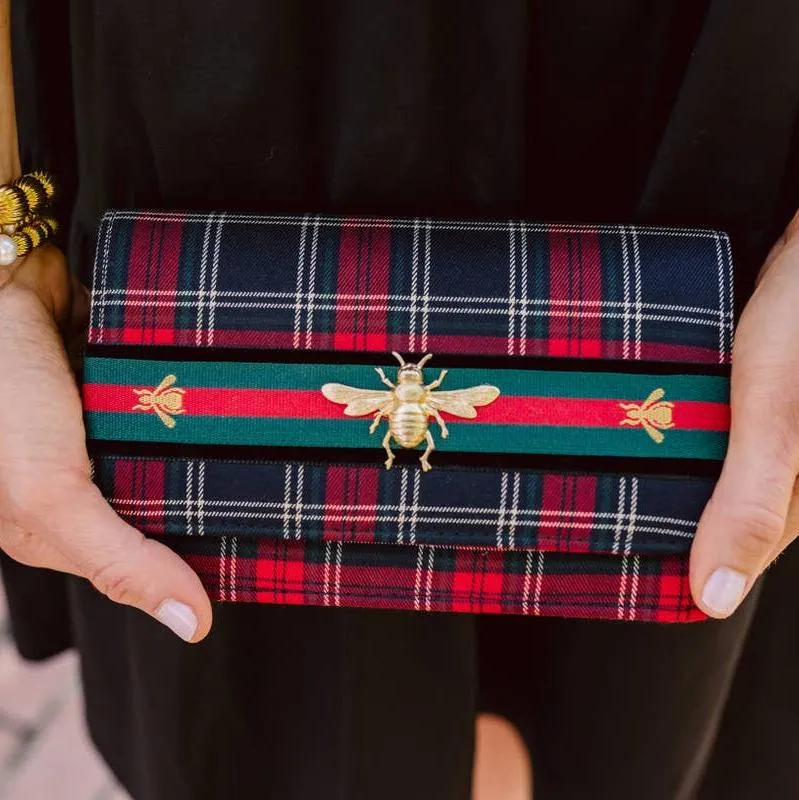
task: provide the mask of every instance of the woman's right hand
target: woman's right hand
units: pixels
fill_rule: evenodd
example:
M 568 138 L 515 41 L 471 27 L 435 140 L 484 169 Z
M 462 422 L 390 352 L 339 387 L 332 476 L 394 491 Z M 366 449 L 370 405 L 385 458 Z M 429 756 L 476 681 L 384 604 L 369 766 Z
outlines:
M 13 279 L 3 286 L 0 271 L 0 548 L 19 562 L 83 576 L 112 600 L 139 608 L 159 620 L 187 641 L 198 642 L 210 631 L 211 604 L 196 574 L 180 558 L 161 543 L 145 537 L 117 516 L 91 481 L 79 395 L 58 327 L 64 328 L 73 312 L 71 280 L 62 253 L 50 245 L 34 251 L 14 270 Z

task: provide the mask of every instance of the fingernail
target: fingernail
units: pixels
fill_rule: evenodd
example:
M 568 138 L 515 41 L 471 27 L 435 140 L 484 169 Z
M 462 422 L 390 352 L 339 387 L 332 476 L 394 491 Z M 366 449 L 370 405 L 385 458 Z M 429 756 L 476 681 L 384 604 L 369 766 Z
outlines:
M 735 570 L 723 566 L 714 571 L 705 584 L 702 595 L 702 603 L 717 614 L 727 616 L 735 610 L 741 601 L 745 588 L 747 580 L 745 575 Z
M 191 641 L 195 634 L 198 623 L 197 618 L 191 607 L 178 601 L 170 599 L 162 603 L 155 612 L 155 617 L 184 641 Z

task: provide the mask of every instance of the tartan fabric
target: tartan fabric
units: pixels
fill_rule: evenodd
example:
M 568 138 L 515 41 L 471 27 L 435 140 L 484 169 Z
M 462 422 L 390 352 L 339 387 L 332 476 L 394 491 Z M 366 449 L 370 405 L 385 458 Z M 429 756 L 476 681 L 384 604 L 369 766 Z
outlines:
M 387 351 L 488 354 L 730 363 L 733 321 L 732 264 L 727 235 L 717 231 L 626 226 L 541 225 L 518 221 L 496 222 L 367 219 L 123 211 L 109 211 L 101 221 L 94 272 L 89 342 L 99 344 L 176 344 L 203 347 L 260 347 L 278 349 Z
M 116 511 L 132 525 L 150 536 L 242 537 L 300 542 L 335 542 L 404 545 L 437 545 L 573 553 L 675 555 L 688 553 L 699 516 L 714 486 L 710 479 L 636 475 L 597 475 L 581 473 L 443 467 L 424 475 L 415 467 L 398 466 L 388 471 L 377 465 L 362 465 L 117 456 L 105 455 L 94 459 L 95 481 Z
M 89 357 L 85 358 L 83 396 L 89 434 L 96 439 L 182 443 L 288 446 L 301 441 L 305 446 L 335 449 L 339 447 L 380 448 L 380 436 L 369 434 L 369 419 L 348 416 L 321 394 L 321 387 L 330 377 L 364 388 L 383 390 L 372 366 L 352 365 L 198 362 Z M 500 387 L 500 396 L 473 419 L 459 419 L 444 412 L 451 434 L 447 439 L 436 435 L 438 450 L 465 452 L 581 454 L 722 460 L 729 426 L 728 377 L 704 375 L 662 375 L 540 370 L 454 369 L 444 388 L 457 390 L 483 383 Z M 182 393 L 180 414 L 173 427 L 166 427 L 158 416 L 138 403 L 140 387 L 154 387 L 168 374 L 175 374 Z M 641 404 L 653 388 L 660 388 L 671 405 L 669 427 L 656 442 L 639 423 L 632 424 L 624 408 Z
M 487 551 L 425 546 L 388 546 L 281 541 L 237 537 L 227 538 L 176 537 L 163 540 L 195 569 L 212 598 L 220 601 L 282 603 L 286 604 L 478 613 L 500 613 L 638 621 L 687 622 L 705 619 L 690 598 L 687 559 L 671 556 L 655 559 L 639 555 L 616 557 L 525 551 Z
M 270 456 L 271 438 L 259 443 L 252 426 L 261 397 L 212 394 L 260 387 L 209 381 L 183 384 L 186 406 L 174 417 L 141 413 L 130 442 L 116 442 L 113 414 L 131 417 L 115 387 L 153 390 L 165 373 L 137 388 L 119 371 L 125 361 L 140 361 L 136 369 L 164 371 L 164 346 L 181 347 L 190 354 L 169 368 L 184 377 L 216 360 L 215 372 L 242 376 L 247 365 L 221 363 L 238 348 L 263 350 L 263 362 L 291 361 L 304 351 L 300 371 L 309 378 L 321 364 L 333 365 L 328 380 L 343 380 L 335 359 L 366 352 L 495 357 L 505 380 L 530 367 L 530 357 L 611 361 L 612 376 L 580 376 L 580 405 L 562 405 L 561 420 L 570 420 L 578 407 L 598 421 L 620 402 L 641 403 L 654 386 L 594 405 L 596 386 L 625 372 L 625 362 L 663 362 L 657 378 L 675 396 L 674 427 L 664 431 L 675 461 L 698 456 L 683 437 L 698 432 L 719 438 L 703 457 L 723 458 L 728 423 L 726 397 L 733 333 L 732 261 L 726 234 L 710 230 L 485 222 L 110 211 L 100 224 L 94 270 L 86 395 L 89 438 L 106 440 L 94 452 L 95 480 L 119 513 L 150 536 L 157 536 L 194 566 L 212 597 L 219 600 L 683 622 L 704 618 L 690 598 L 687 553 L 713 482 L 687 467 L 667 476 L 621 468 L 612 473 L 561 468 L 556 453 L 603 454 L 596 423 L 574 449 L 566 448 L 569 426 L 550 426 L 560 449 L 541 449 L 552 468 L 468 467 L 468 455 L 480 451 L 474 432 L 482 427 L 511 441 L 545 425 L 535 414 L 535 397 L 522 395 L 514 408 L 524 423 L 507 429 L 489 415 L 511 414 L 508 403 L 481 408 L 477 422 L 453 423 L 452 444 L 459 440 L 464 466 L 442 465 L 423 475 L 417 464 L 382 470 L 377 447 L 374 464 L 335 463 L 302 457 L 307 426 L 341 424 L 331 413 L 311 419 L 311 395 L 269 396 L 260 407 L 283 403 L 289 410 L 281 422 L 302 423 L 280 440 L 301 446 L 291 460 Z M 209 451 L 196 458 L 177 452 L 180 437 L 207 418 L 218 418 L 212 447 L 247 442 L 247 459 L 227 461 Z M 665 445 L 632 428 L 641 448 L 625 452 L 654 464 Z M 98 382 L 91 373 L 107 357 L 112 375 Z M 541 413 L 556 413 L 548 389 L 539 396 Z M 675 386 L 705 386 L 698 394 L 679 398 Z M 693 403 L 705 403 L 700 416 L 685 416 Z M 676 424 L 701 418 L 697 431 Z M 190 439 L 182 447 L 207 446 Z

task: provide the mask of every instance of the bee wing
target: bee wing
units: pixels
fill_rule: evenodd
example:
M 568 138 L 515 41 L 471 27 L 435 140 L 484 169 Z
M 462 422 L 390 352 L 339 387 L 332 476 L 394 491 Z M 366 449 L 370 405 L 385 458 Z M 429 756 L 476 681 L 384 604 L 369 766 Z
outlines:
M 459 417 L 472 419 L 478 416 L 475 407 L 488 405 L 496 399 L 500 393 L 496 387 L 488 385 L 479 385 L 468 389 L 440 392 L 430 392 L 425 403 L 433 409 L 444 411 Z
M 361 416 L 369 414 L 391 403 L 393 398 L 391 392 L 370 390 L 356 388 L 337 383 L 329 383 L 322 386 L 321 391 L 325 397 L 333 402 L 346 405 L 343 413 L 348 416 Z
M 665 394 L 665 390 L 659 387 L 653 390 L 644 401 L 642 405 L 643 408 L 646 408 L 663 398 Z
M 177 378 L 174 374 L 168 374 L 161 382 L 153 391 L 154 394 L 158 394 L 171 386 L 176 382 Z

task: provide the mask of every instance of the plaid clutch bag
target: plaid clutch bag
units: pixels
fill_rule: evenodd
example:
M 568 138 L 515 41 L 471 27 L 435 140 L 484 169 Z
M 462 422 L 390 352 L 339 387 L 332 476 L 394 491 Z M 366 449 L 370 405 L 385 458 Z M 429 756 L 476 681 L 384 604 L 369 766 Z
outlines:
M 484 222 L 110 211 L 99 229 L 83 390 L 86 423 L 96 482 L 119 515 L 149 536 L 158 537 L 190 562 L 215 600 L 446 611 L 509 613 L 630 620 L 687 621 L 703 618 L 688 592 L 688 556 L 697 523 L 725 453 L 729 420 L 729 371 L 733 329 L 732 263 L 727 235 L 709 230 Z

